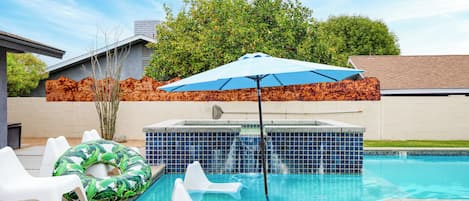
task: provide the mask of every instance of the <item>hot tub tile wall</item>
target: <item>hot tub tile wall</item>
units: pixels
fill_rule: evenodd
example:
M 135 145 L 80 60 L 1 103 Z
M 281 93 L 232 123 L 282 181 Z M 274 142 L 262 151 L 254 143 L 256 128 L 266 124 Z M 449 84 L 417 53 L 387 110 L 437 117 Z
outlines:
M 239 133 L 229 132 L 150 132 L 146 132 L 146 156 L 147 162 L 151 165 L 155 165 L 166 164 L 166 173 L 184 173 L 186 166 L 193 161 L 199 161 L 202 165 L 205 171 L 213 173 L 220 172 L 222 169 L 221 165 L 224 163 L 229 152 L 231 143 Z
M 354 133 L 304 133 L 290 133 L 277 132 L 268 134 L 271 139 L 277 155 L 287 165 L 289 173 L 361 173 L 363 165 L 363 134 L 358 132 Z
M 147 161 L 152 165 L 166 164 L 166 173 L 184 173 L 186 166 L 193 161 L 198 160 L 202 165 L 205 171 L 209 173 L 238 173 L 261 172 L 261 160 L 259 146 L 260 137 L 254 136 L 239 136 L 239 132 L 146 132 L 146 151 Z M 363 133 L 355 130 L 348 130 L 348 132 L 267 132 L 267 164 L 269 173 L 285 173 L 286 169 L 291 173 L 361 173 L 363 165 Z M 231 156 L 231 163 L 226 163 Z

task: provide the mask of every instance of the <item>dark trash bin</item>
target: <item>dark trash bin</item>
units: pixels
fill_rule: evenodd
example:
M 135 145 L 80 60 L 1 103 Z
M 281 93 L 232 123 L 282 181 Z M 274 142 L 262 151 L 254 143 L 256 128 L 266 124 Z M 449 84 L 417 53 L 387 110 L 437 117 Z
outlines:
M 8 125 L 7 144 L 9 146 L 14 149 L 16 149 L 20 148 L 21 144 L 21 123 L 10 123 L 9 121 Z

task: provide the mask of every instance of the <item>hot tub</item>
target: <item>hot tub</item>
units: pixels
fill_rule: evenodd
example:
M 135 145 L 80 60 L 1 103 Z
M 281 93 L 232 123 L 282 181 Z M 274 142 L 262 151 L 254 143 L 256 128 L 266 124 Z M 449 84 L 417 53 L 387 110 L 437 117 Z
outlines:
M 143 130 L 146 134 L 146 159 L 152 165 L 166 164 L 166 173 L 184 173 L 187 164 L 197 160 L 201 163 L 205 171 L 209 173 L 242 173 L 261 172 L 261 161 L 259 145 L 260 140 L 258 121 L 252 120 L 169 120 L 144 127 Z M 267 164 L 269 173 L 311 173 L 315 174 L 330 173 L 361 173 L 363 165 L 363 134 L 366 128 L 341 122 L 328 120 L 271 120 L 264 122 L 264 130 L 266 135 L 267 153 Z

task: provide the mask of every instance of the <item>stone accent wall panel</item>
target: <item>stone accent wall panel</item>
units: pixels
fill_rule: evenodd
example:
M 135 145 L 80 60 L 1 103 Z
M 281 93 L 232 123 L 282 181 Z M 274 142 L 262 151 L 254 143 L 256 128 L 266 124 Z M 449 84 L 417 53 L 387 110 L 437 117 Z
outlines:
M 354 100 L 359 101 L 376 101 L 380 100 L 380 88 L 379 79 L 370 77 L 359 80 L 348 80 L 332 83 L 323 83 L 277 87 L 267 87 L 262 89 L 262 97 L 263 101 L 350 101 Z M 257 101 L 257 95 L 255 89 L 246 89 L 223 91 L 183 92 L 176 92 L 170 93 L 157 89 L 161 86 L 181 79 L 177 78 L 167 81 L 157 81 L 149 77 L 145 77 L 139 80 L 129 78 L 120 82 L 122 101 Z M 46 81 L 46 97 L 47 101 L 93 101 L 93 95 L 91 89 L 93 82 L 92 78 L 86 78 L 78 82 L 72 80 L 61 76 L 59 79 Z

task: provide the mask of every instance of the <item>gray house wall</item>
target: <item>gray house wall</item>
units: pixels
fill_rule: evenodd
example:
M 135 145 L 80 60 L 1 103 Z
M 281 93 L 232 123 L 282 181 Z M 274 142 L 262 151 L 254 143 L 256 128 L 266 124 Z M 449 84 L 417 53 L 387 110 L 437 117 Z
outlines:
M 122 68 L 121 77 L 121 81 L 130 78 L 141 79 L 144 74 L 144 67 L 147 66 L 151 57 L 151 49 L 144 46 L 148 43 L 145 41 L 141 41 L 130 46 L 130 51 L 126 59 Z M 31 92 L 30 96 L 35 97 L 45 97 L 45 84 L 46 80 L 52 80 L 57 79 L 62 76 L 66 77 L 73 80 L 78 81 L 82 80 L 83 78 L 90 77 L 92 72 L 91 65 L 91 58 L 87 58 L 80 62 L 67 67 L 62 70 L 55 71 L 49 73 L 49 78 L 45 80 L 41 80 L 37 88 Z M 99 55 L 98 60 L 103 68 L 106 64 L 106 55 Z

